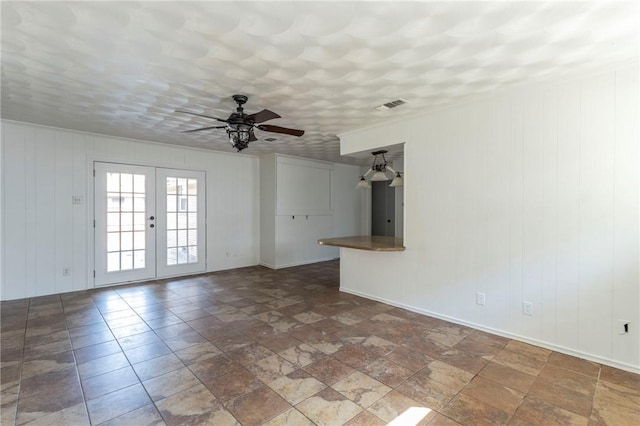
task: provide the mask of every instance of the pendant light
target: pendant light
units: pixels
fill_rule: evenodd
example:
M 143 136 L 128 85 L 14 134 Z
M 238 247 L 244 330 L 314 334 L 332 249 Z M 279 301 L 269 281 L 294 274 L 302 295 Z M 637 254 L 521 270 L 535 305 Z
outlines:
M 394 174 L 393 180 L 389 186 L 394 187 L 403 186 L 403 179 L 400 172 L 393 170 L 387 163 L 385 156 L 383 155 L 389 152 L 385 150 L 373 151 L 374 159 L 371 167 L 360 179 L 356 186 L 359 189 L 371 188 L 371 184 L 365 178 L 372 174 L 370 181 L 387 181 L 391 179 L 387 172 Z

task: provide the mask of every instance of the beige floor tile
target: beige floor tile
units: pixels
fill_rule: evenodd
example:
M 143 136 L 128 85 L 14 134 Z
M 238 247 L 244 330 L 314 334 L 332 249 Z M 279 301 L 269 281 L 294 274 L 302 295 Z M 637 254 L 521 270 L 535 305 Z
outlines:
M 174 354 L 187 366 L 218 356 L 222 353 L 216 346 L 206 341 L 200 342 L 182 349 L 175 351 Z
M 489 425 L 506 424 L 511 415 L 503 411 L 463 394 L 457 396 L 442 409 L 441 413 L 450 418 L 462 424 L 475 425 Z
M 381 383 L 367 375 L 360 372 L 355 372 L 330 387 L 339 392 L 363 408 L 367 408 L 390 392 L 391 388 Z
M 285 376 L 296 370 L 297 367 L 283 358 L 277 355 L 273 355 L 263 359 L 251 365 L 247 365 L 247 369 L 253 373 L 258 379 L 265 383 L 268 383 L 280 377 Z
M 198 385 L 156 402 L 157 408 L 168 425 L 172 425 L 191 424 L 195 425 L 200 424 L 233 425 L 238 424 L 235 418 L 223 408 L 221 404 L 216 400 L 215 396 L 202 385 Z
M 353 402 L 331 388 L 327 388 L 319 393 L 310 397 L 297 405 L 296 408 L 314 423 L 323 426 L 331 426 L 345 423 L 360 413 L 363 409 Z
M 631 425 L 638 424 L 640 420 L 639 406 L 619 405 L 600 399 L 596 399 L 590 418 L 592 424 L 601 425 Z
M 625 406 L 636 410 L 640 405 L 640 393 L 636 393 L 631 391 L 627 388 L 605 381 L 601 381 L 597 384 L 594 399 L 594 404 L 597 402 L 619 406 Z
M 135 373 L 131 367 L 126 367 L 82 380 L 82 385 L 84 392 L 85 399 L 88 400 L 94 399 L 101 396 L 139 383 L 139 381 Z
M 348 366 L 340 361 L 328 356 L 326 356 L 304 367 L 304 370 L 308 372 L 315 377 L 327 385 L 331 385 L 339 381 L 349 375 L 356 371 L 353 368 Z
M 385 358 L 414 372 L 415 372 L 423 368 L 434 359 L 416 351 L 401 346 L 385 356 Z
M 99 424 L 137 409 L 151 403 L 151 401 L 140 383 L 135 385 L 112 392 L 87 402 L 87 407 L 92 424 Z
M 291 363 L 299 367 L 304 367 L 319 359 L 325 355 L 319 350 L 307 344 L 303 343 L 299 345 L 281 352 L 277 354 Z
M 228 374 L 222 374 L 204 382 L 205 386 L 223 403 L 252 391 L 262 386 L 262 382 L 254 375 L 242 367 L 228 370 Z
M 89 425 L 89 418 L 85 404 L 83 402 L 49 414 L 42 417 L 39 417 L 28 423 L 31 426 L 71 425 Z M 9 425 L 14 423 L 5 423 Z
M 154 405 L 150 404 L 114 418 L 106 422 L 100 424 L 100 426 L 123 426 L 127 425 L 144 426 L 161 426 L 166 424 Z M 67 423 L 68 425 L 72 425 L 74 423 Z
M 527 393 L 536 379 L 536 376 L 531 375 L 504 365 L 490 361 L 483 370 L 478 373 L 479 376 L 484 377 L 501 384 L 507 387 L 523 393 Z
M 198 385 L 200 382 L 196 376 L 186 367 L 184 367 L 153 378 L 143 382 L 142 384 L 153 401 L 156 401 L 170 396 L 174 394 Z
M 424 406 L 433 410 L 438 410 L 445 406 L 459 391 L 451 388 L 450 388 L 425 376 L 420 377 L 413 377 L 406 381 L 395 389 L 409 397 L 414 399 Z
M 552 352 L 549 356 L 548 360 L 548 364 L 567 369 L 592 377 L 598 377 L 600 372 L 600 365 L 596 363 L 575 357 L 556 352 Z
M 150 379 L 181 368 L 185 366 L 184 365 L 177 356 L 171 353 L 164 355 L 140 363 L 133 364 L 133 367 L 140 380 L 145 381 Z
M 388 424 L 388 423 L 382 420 L 373 414 L 367 411 L 364 411 L 359 414 L 347 422 L 344 426 L 384 426 Z
M 312 426 L 315 424 L 301 413 L 294 408 L 288 410 L 263 424 L 263 426 Z
M 287 375 L 280 377 L 268 383 L 268 386 L 276 392 L 292 405 L 294 405 L 315 394 L 327 387 L 325 384 L 313 377 L 308 373 L 303 370 L 297 370 Z
M 528 396 L 519 407 L 512 419 L 512 423 L 517 424 L 542 425 L 571 425 L 582 426 L 588 424 L 589 419 L 567 410 L 563 409 L 552 404 L 534 397 Z
M 473 374 L 463 370 L 441 361 L 437 360 L 431 362 L 423 369 L 417 372 L 414 377 L 416 380 L 429 379 L 440 383 L 452 389 L 459 391 L 469 383 L 474 376 Z
M 393 423 L 394 421 L 399 424 L 414 424 L 425 423 L 435 416 L 436 412 L 430 408 L 422 406 L 418 401 L 412 399 L 397 391 L 391 391 L 386 395 L 371 406 L 368 411 L 388 423 Z
M 575 413 L 584 417 L 589 417 L 593 404 L 593 399 L 585 395 L 568 388 L 551 383 L 546 381 L 542 378 L 537 378 L 529 391 L 528 395 L 545 401 L 559 407 Z
M 392 388 L 394 388 L 399 385 L 412 375 L 412 371 L 390 361 L 387 359 L 381 358 L 364 367 L 361 371 L 382 383 Z
M 547 364 L 541 371 L 538 376 L 538 377 L 556 385 L 562 386 L 580 393 L 592 398 L 596 389 L 597 377 L 587 376 L 580 373 L 553 365 Z
M 272 390 L 265 386 L 261 387 L 226 403 L 225 406 L 238 420 L 244 426 L 256 426 L 274 418 L 291 408 L 289 403 Z
M 109 355 L 86 362 L 78 365 L 78 370 L 80 377 L 84 380 L 91 377 L 99 375 L 126 367 L 130 365 L 123 352 L 119 352 L 114 354 Z
M 522 402 L 525 396 L 525 394 L 519 392 L 503 386 L 497 383 L 479 376 L 476 376 L 460 393 L 470 396 L 493 407 L 501 410 L 509 414 L 513 414 Z

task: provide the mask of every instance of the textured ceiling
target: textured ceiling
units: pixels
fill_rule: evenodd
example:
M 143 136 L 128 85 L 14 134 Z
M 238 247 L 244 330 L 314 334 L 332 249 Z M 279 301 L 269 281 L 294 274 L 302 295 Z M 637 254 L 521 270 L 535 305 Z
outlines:
M 184 134 L 180 132 L 218 124 L 214 121 L 174 112 L 179 109 L 226 118 L 235 107 L 230 95 L 238 93 L 250 96 L 245 108 L 250 114 L 267 107 L 283 116 L 267 123 L 307 130 L 302 138 L 256 131 L 257 138 L 243 154 L 274 152 L 339 162 L 369 163 L 370 158 L 356 160 L 340 157 L 337 134 L 428 111 L 529 81 L 535 81 L 638 56 L 638 5 L 634 2 L 216 2 L 1 2 L 2 24 L 1 112 L 3 118 L 92 132 L 232 152 L 223 129 Z M 410 103 L 382 113 L 374 106 L 402 97 Z M 273 136 L 278 140 L 269 142 L 262 139 Z

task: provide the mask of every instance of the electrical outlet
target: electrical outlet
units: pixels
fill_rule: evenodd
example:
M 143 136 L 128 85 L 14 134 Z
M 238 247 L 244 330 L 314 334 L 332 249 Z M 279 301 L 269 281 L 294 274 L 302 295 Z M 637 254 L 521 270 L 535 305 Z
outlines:
M 622 319 L 618 319 L 618 324 L 617 331 L 619 335 L 625 335 L 629 333 L 630 321 Z
M 525 315 L 533 315 L 533 304 L 532 302 L 524 301 L 522 307 L 524 316 Z
M 70 267 L 63 267 L 62 271 L 62 275 L 65 276 L 70 276 L 71 272 Z
M 79 205 L 83 204 L 83 196 L 78 195 L 74 195 L 73 197 L 72 195 L 72 204 L 76 204 Z
M 479 305 L 483 306 L 485 305 L 486 297 L 485 293 L 477 292 L 476 295 L 476 304 Z

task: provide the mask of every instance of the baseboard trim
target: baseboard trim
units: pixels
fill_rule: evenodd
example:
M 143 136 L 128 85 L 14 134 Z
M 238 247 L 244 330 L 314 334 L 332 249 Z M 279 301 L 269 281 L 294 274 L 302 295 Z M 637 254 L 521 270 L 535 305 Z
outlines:
M 299 266 L 307 265 L 317 263 L 334 260 L 337 259 L 334 257 L 326 257 L 328 258 L 323 258 L 310 260 L 306 260 L 301 262 L 297 262 L 280 265 L 275 266 L 270 264 L 267 264 L 263 262 L 260 262 L 259 265 L 272 269 L 280 269 L 292 267 Z
M 536 339 L 532 339 L 528 337 L 475 323 L 444 315 L 434 312 L 418 308 L 391 300 L 375 296 L 362 292 L 341 287 L 340 291 L 373 300 L 404 309 L 413 312 L 425 315 L 493 334 L 541 347 L 561 353 L 573 356 L 616 368 L 638 374 L 640 374 L 640 366 L 630 364 L 579 351 Z

